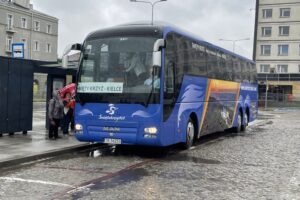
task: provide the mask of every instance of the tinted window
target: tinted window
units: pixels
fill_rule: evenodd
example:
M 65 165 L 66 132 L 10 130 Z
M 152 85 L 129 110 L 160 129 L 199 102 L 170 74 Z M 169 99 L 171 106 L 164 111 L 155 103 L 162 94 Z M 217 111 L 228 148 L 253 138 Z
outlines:
M 255 64 L 251 64 L 251 70 L 250 68 L 251 72 L 250 75 L 251 73 L 251 77 L 250 82 L 254 84 L 258 83 L 257 82 L 257 72 L 256 65 Z
M 166 39 L 167 43 L 167 45 L 165 51 L 165 71 L 169 66 L 173 65 L 175 69 L 175 93 L 178 93 L 180 89 L 184 73 L 185 58 L 186 56 L 184 51 L 185 47 L 184 40 L 182 40 L 182 37 L 177 35 L 173 33 L 169 33 Z M 164 72 L 167 73 L 167 71 Z
M 217 54 L 218 64 L 216 70 L 215 69 L 217 79 L 226 80 L 226 77 L 224 76 L 226 71 L 226 55 L 223 54 L 223 52 L 218 52 Z
M 233 69 L 234 77 L 234 81 L 239 82 L 241 82 L 241 73 L 242 73 L 240 60 L 239 59 L 234 57 L 233 62 L 233 67 L 234 65 Z
M 248 63 L 247 63 L 243 61 L 241 61 L 241 65 L 242 73 L 241 81 L 245 83 L 249 83 L 250 78 L 249 77 L 250 72 L 250 68 L 248 68 Z
M 234 80 L 233 71 L 233 64 L 232 57 L 229 55 L 227 55 L 226 63 L 226 67 L 225 74 L 226 80 L 232 81 Z
M 176 50 L 175 57 L 176 55 L 175 62 L 175 68 L 176 76 L 175 74 L 176 90 L 177 88 L 176 93 L 178 93 L 180 89 L 184 74 L 187 67 L 187 64 L 186 59 L 187 61 L 186 46 L 185 41 L 183 37 L 178 35 L 175 35 Z
M 251 81 L 251 66 L 252 68 L 251 63 L 247 62 L 246 65 L 247 65 L 246 70 L 246 75 L 247 83 L 250 83 Z
M 169 117 L 171 114 L 175 104 L 175 99 L 178 98 L 174 95 L 176 94 L 175 75 L 176 73 L 173 71 L 178 67 L 177 60 L 182 58 L 178 56 L 178 52 L 177 39 L 174 33 L 169 33 L 166 38 L 165 58 L 164 63 L 164 103 L 163 120 L 166 121 Z
M 216 70 L 218 66 L 217 52 L 215 50 L 211 49 L 206 48 L 208 49 L 206 49 L 207 57 L 207 69 L 208 77 L 211 78 L 217 78 L 216 74 Z
M 189 55 L 188 66 L 188 74 L 202 76 L 207 76 L 206 63 L 206 58 L 205 47 L 194 42 L 190 41 L 189 40 L 188 51 Z

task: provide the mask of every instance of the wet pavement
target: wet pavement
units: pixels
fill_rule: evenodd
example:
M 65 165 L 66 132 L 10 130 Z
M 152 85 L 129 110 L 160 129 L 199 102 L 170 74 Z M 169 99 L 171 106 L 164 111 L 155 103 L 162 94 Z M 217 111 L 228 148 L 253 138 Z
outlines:
M 274 199 L 299 200 L 300 196 L 300 112 L 281 110 L 274 112 L 264 112 L 261 120 L 251 126 L 246 133 L 237 134 L 227 133 L 219 133 L 201 138 L 194 148 L 188 151 L 184 151 L 175 146 L 166 148 L 121 147 L 123 148 L 105 147 L 92 152 L 86 151 L 54 157 L 10 168 L 0 171 L 0 199 L 139 199 L 256 199 Z
M 40 156 L 41 158 L 45 154 L 58 153 L 62 151 L 73 150 L 71 149 L 83 147 L 87 145 L 87 143 L 81 143 L 76 140 L 74 136 L 63 137 L 55 141 L 50 140 L 49 141 L 47 137 L 48 133 L 45 128 L 45 117 L 46 113 L 45 109 L 46 103 L 34 103 L 33 118 L 33 130 L 29 131 L 27 135 L 23 135 L 22 133 L 15 133 L 12 137 L 5 133 L 0 139 L 0 168 L 13 163 L 23 162 L 27 160 L 35 159 Z

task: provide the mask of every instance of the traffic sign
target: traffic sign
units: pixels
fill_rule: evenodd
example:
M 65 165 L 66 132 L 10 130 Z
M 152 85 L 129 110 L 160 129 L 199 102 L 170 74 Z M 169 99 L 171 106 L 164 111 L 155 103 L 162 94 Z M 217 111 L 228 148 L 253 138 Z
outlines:
M 24 58 L 24 43 L 13 43 L 12 46 L 12 57 L 15 58 Z

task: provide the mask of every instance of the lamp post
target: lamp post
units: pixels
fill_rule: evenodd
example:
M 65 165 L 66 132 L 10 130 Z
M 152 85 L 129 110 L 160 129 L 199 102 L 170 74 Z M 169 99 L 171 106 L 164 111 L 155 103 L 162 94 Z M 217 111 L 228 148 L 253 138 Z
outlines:
M 154 13 L 154 6 L 158 3 L 163 2 L 168 0 L 161 0 L 153 2 L 149 1 L 139 0 L 130 0 L 130 2 L 144 3 L 149 4 L 151 5 L 152 9 L 152 16 L 151 25 L 153 25 Z
M 240 39 L 236 39 L 234 40 L 226 39 L 218 39 L 221 41 L 228 41 L 233 43 L 233 52 L 235 52 L 235 48 L 236 42 L 244 41 L 249 40 L 251 39 L 249 38 L 244 38 Z

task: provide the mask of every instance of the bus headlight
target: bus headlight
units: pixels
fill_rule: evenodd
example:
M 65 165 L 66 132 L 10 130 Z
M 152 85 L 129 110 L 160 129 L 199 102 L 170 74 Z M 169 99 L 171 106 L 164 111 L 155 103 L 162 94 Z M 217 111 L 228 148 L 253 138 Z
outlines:
M 76 132 L 81 131 L 83 130 L 83 126 L 80 124 L 76 124 L 75 127 L 75 131 L 78 131 Z
M 144 131 L 145 133 L 152 134 L 156 134 L 158 130 L 157 129 L 156 127 L 147 127 L 149 128 L 145 128 Z

